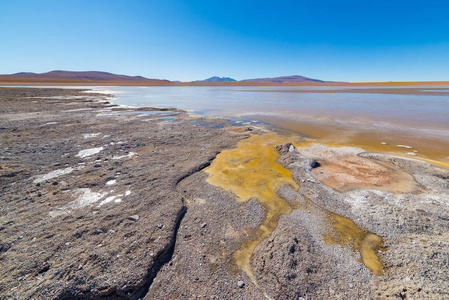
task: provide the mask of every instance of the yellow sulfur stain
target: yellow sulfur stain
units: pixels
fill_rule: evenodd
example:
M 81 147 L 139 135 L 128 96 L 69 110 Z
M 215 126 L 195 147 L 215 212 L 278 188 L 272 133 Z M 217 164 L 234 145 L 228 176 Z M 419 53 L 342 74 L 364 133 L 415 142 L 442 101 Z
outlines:
M 237 196 L 237 201 L 244 202 L 257 198 L 265 209 L 266 215 L 256 234 L 248 239 L 233 255 L 237 266 L 245 272 L 257 287 L 258 285 L 256 279 L 252 271 L 250 261 L 255 248 L 275 230 L 281 215 L 291 213 L 292 207 L 288 202 L 278 196 L 275 191 L 282 185 L 287 184 L 291 185 L 296 191 L 300 186 L 292 179 L 292 172 L 276 162 L 279 156 L 274 150 L 276 145 L 293 141 L 291 136 L 286 138 L 272 133 L 268 133 L 261 135 L 253 135 L 249 138 L 239 142 L 238 148 L 224 151 L 218 155 L 209 168 L 205 170 L 209 175 L 207 180 L 209 184 L 228 190 Z M 363 230 L 350 220 L 330 212 L 307 199 L 310 205 L 316 207 L 320 213 L 326 215 L 330 225 L 329 233 L 325 236 L 325 240 L 330 243 L 337 243 L 343 245 L 352 244 L 355 251 L 359 251 L 364 264 L 376 275 L 382 275 L 382 263 L 376 254 L 383 240 L 378 236 Z
M 219 154 L 212 164 L 206 171 L 209 175 L 207 182 L 215 186 L 218 186 L 230 191 L 237 196 L 238 202 L 245 202 L 256 197 L 264 207 L 266 212 L 266 216 L 254 239 L 246 241 L 238 251 L 234 254 L 235 262 L 242 270 L 246 272 L 253 282 L 257 284 L 251 269 L 250 262 L 251 256 L 255 248 L 266 238 L 271 234 L 276 227 L 281 215 L 290 213 L 292 209 L 288 202 L 276 195 L 275 191 L 281 184 L 290 184 L 293 188 L 298 189 L 299 187 L 293 179 L 291 171 L 286 169 L 276 162 L 279 155 L 274 151 L 275 145 L 287 142 L 287 140 L 271 133 L 263 135 L 252 135 L 250 138 L 240 141 L 237 149 L 228 150 Z
M 357 226 L 353 221 L 349 219 L 330 212 L 328 212 L 328 219 L 333 227 L 329 231 L 329 233 L 324 236 L 325 241 L 329 243 L 335 243 L 340 245 L 344 245 L 348 244 L 352 246 L 354 250 L 359 252 L 363 262 L 375 275 L 379 276 L 383 275 L 383 265 L 377 254 L 378 250 L 384 250 L 381 246 L 383 242 L 382 238 L 375 234 L 366 231 Z

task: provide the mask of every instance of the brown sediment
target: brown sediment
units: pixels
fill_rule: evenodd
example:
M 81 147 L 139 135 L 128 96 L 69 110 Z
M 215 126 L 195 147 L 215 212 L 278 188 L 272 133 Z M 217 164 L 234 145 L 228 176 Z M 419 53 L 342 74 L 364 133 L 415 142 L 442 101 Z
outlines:
M 312 175 L 327 185 L 340 192 L 344 192 L 349 190 L 361 188 L 366 189 L 372 189 L 390 191 L 398 193 L 406 193 L 418 190 L 419 186 L 411 175 L 386 163 L 376 162 L 372 160 L 354 155 L 344 155 L 346 156 L 336 158 L 333 156 L 329 156 L 323 161 L 319 161 L 320 167 L 312 170 Z

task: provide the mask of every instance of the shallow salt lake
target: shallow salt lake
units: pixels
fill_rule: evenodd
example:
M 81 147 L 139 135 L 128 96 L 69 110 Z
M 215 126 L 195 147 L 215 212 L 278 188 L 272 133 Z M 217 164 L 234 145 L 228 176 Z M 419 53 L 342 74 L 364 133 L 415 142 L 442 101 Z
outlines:
M 135 106 L 170 107 L 182 108 L 200 115 L 226 118 L 248 122 L 261 122 L 286 134 L 299 134 L 308 138 L 331 143 L 361 146 L 369 149 L 401 153 L 410 157 L 413 152 L 419 157 L 434 159 L 445 162 L 449 162 L 449 119 L 449 87 L 402 87 L 398 86 L 380 87 L 318 87 L 272 86 L 268 87 L 252 86 L 207 87 L 203 86 L 165 86 L 161 87 L 93 87 L 94 91 L 113 94 L 117 97 L 111 101 L 116 104 Z M 396 145 L 405 145 L 412 147 L 407 150 Z

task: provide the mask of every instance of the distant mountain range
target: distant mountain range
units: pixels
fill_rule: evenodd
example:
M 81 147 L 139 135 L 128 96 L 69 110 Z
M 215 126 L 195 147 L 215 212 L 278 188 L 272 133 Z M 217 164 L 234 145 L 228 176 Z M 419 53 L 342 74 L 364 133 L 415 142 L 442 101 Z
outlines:
M 193 82 L 236 82 L 237 80 L 227 77 L 220 77 L 214 76 L 204 80 L 200 80 L 192 81 Z
M 93 82 L 100 81 L 123 82 L 133 83 L 141 85 L 145 85 L 145 83 L 154 84 L 181 83 L 178 81 L 172 81 L 157 79 L 151 79 L 140 76 L 134 76 L 120 75 L 106 72 L 92 71 L 76 72 L 78 71 L 64 71 L 58 70 L 45 73 L 38 73 L 24 72 L 13 74 L 0 75 L 0 79 L 37 80 L 50 80 L 80 81 Z M 214 76 L 207 79 L 193 81 L 189 83 L 223 83 L 227 82 L 258 83 L 328 83 L 332 81 L 324 81 L 297 75 L 290 76 L 285 76 L 269 78 L 263 78 L 249 79 L 238 81 L 232 78 Z
M 85 71 L 81 72 L 71 71 L 66 71 L 56 70 L 51 72 L 43 73 L 39 73 L 23 72 L 14 74 L 6 75 L 0 75 L 0 79 L 3 78 L 33 79 L 63 80 L 76 81 L 134 81 L 169 82 L 168 80 L 152 79 L 147 78 L 140 76 L 135 76 L 119 75 L 106 72 L 92 71 Z
M 324 83 L 328 81 L 319 80 L 297 75 L 292 75 L 290 76 L 285 76 L 269 78 L 263 78 L 249 79 L 238 81 L 238 82 L 259 83 Z M 194 82 L 236 82 L 237 80 L 227 77 L 219 77 L 215 76 L 204 80 L 191 81 Z
M 265 83 L 323 83 L 327 81 L 325 81 L 319 80 L 297 75 L 294 75 L 290 76 L 285 76 L 269 78 L 262 78 L 252 79 L 242 80 L 239 82 L 244 82 Z

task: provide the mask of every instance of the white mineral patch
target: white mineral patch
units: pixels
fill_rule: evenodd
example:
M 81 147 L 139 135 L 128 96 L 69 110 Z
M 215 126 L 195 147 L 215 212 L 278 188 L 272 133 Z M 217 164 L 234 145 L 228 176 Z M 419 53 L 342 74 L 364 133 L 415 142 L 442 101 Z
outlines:
M 45 125 L 51 125 L 59 123 L 57 122 L 47 122 L 49 123 L 45 123 Z
M 47 174 L 38 176 L 33 182 L 34 184 L 38 183 L 51 179 L 58 177 L 62 175 L 71 174 L 69 173 L 73 172 L 73 168 L 71 167 L 68 168 L 55 170 Z
M 413 152 L 407 152 L 406 154 L 414 156 L 417 154 Z
M 96 154 L 100 152 L 105 148 L 103 147 L 98 147 L 96 148 L 92 148 L 79 151 L 79 152 L 76 156 L 83 158 L 88 157 L 92 155 Z
M 132 193 L 130 192 L 132 191 L 128 190 L 125 192 L 125 196 L 128 196 Z
M 80 109 L 75 109 L 67 110 L 64 112 L 73 112 L 82 111 L 91 110 L 91 108 L 78 108 Z
M 107 185 L 112 185 L 116 183 L 116 182 L 115 178 L 114 180 L 107 181 L 106 184 Z
M 413 147 L 405 145 L 397 145 L 397 147 L 407 148 L 408 149 L 412 149 Z
M 113 201 L 116 203 L 119 203 L 123 200 L 121 199 L 117 199 Z
M 135 155 L 135 153 L 133 152 L 128 153 L 130 154 L 118 156 L 113 156 L 112 159 L 116 160 L 125 158 L 129 158 Z
M 89 139 L 97 136 L 101 134 L 99 133 L 91 133 L 89 134 L 83 134 L 84 139 Z
M 49 215 L 53 217 L 70 213 L 70 211 L 74 209 L 78 209 L 96 202 L 102 198 L 108 193 L 99 193 L 93 192 L 88 188 L 82 188 L 75 191 L 74 190 L 74 194 L 80 196 L 75 200 L 70 202 L 65 205 L 50 212 Z
M 117 196 L 111 196 L 109 197 L 108 197 L 104 200 L 99 203 L 98 207 L 99 207 L 114 200 L 116 197 Z
M 381 142 L 382 145 L 387 145 L 387 143 L 385 142 Z

